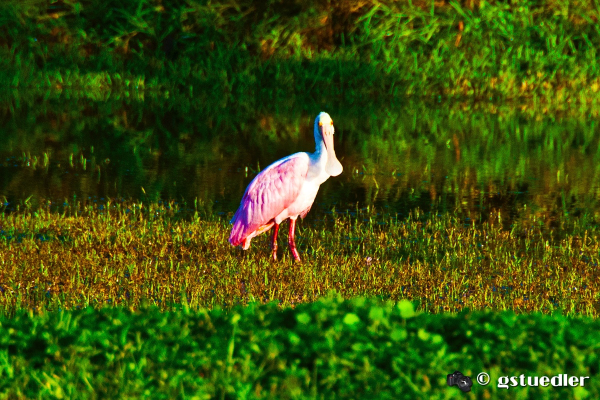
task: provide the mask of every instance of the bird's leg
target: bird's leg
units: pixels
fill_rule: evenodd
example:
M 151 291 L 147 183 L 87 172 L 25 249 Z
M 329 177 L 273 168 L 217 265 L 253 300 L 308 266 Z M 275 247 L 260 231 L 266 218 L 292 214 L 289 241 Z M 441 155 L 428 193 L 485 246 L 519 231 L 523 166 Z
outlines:
M 299 262 L 301 261 L 299 254 L 296 248 L 295 239 L 294 241 L 295 230 L 295 226 L 296 220 L 290 218 L 290 224 L 288 241 L 290 248 L 290 249 L 295 260 Z
M 277 259 L 277 247 L 278 249 L 277 241 L 277 237 L 279 228 L 279 224 L 275 223 L 274 224 L 274 230 L 272 240 L 272 256 L 274 261 L 278 260 Z

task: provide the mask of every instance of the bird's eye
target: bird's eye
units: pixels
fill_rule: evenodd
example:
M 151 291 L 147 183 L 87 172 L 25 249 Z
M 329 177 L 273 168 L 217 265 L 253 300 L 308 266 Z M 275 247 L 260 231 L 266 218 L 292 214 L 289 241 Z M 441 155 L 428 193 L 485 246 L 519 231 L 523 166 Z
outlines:
M 333 121 L 331 120 L 330 124 L 333 126 Z
M 323 124 L 321 121 L 319 121 L 318 125 L 320 128 Z

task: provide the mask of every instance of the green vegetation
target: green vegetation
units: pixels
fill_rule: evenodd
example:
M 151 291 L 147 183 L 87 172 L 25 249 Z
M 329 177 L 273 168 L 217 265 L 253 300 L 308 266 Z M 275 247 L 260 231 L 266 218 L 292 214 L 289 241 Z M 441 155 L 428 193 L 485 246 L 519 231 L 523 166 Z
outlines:
M 178 312 L 161 313 L 149 308 L 142 313 L 132 313 L 119 308 L 52 313 L 33 318 L 23 313 L 12 319 L 0 318 L 0 398 L 58 398 L 81 399 L 111 398 L 202 399 L 255 399 L 266 398 L 289 399 L 414 399 L 485 398 L 591 399 L 600 397 L 600 384 L 597 379 L 600 322 L 581 318 L 550 317 L 541 315 L 517 316 L 513 313 L 461 313 L 457 315 L 414 314 L 411 304 L 405 301 L 395 304 L 357 298 L 349 301 L 330 297 L 282 311 L 275 305 L 235 308 L 228 313 L 219 310 L 191 312 L 183 305 Z M 499 377 L 508 375 L 553 376 L 561 373 L 588 377 L 585 387 L 567 388 L 539 387 L 499 389 L 496 384 Z M 491 385 L 481 386 L 474 382 L 473 392 L 466 394 L 446 385 L 446 375 L 457 369 L 473 378 L 483 370 L 491 375 Z
M 0 5 L 0 87 L 84 90 L 101 96 L 101 92 L 159 90 L 202 98 L 228 97 L 243 98 L 288 98 L 297 96 L 340 97 L 348 99 L 414 96 L 437 100 L 438 96 L 478 100 L 517 100 L 525 106 L 552 109 L 571 103 L 584 107 L 597 104 L 600 71 L 597 53 L 600 43 L 600 33 L 597 29 L 599 10 L 597 1 L 535 0 L 512 2 L 472 0 L 434 2 L 427 0 L 385 1 L 369 0 L 318 1 L 184 0 L 165 2 L 158 0 L 120 1 L 116 0 L 46 1 L 7 0 Z
M 600 141 L 595 120 L 599 113 L 600 1 L 539 0 L 503 1 L 362 0 L 300 1 L 110 0 L 0 1 L 0 359 L 0 398 L 287 398 L 291 399 L 370 398 L 600 398 L 597 319 L 600 314 Z M 282 242 L 278 263 L 269 261 L 268 234 L 257 237 L 249 251 L 230 248 L 228 220 L 247 182 L 267 163 L 302 148 L 315 114 L 322 109 L 332 113 L 345 173 L 319 193 L 338 209 L 325 214 L 314 211 L 296 233 L 304 264 L 294 264 Z M 502 375 L 559 375 L 591 376 L 588 387 L 563 390 L 497 388 L 494 381 Z M 457 369 L 473 377 L 482 370 L 491 373 L 492 384 L 466 395 L 446 386 L 445 375 Z M 382 304 L 359 296 L 398 301 Z M 322 298 L 333 289 L 340 298 Z M 417 317 L 406 299 L 415 301 Z
M 249 251 L 231 248 L 227 240 L 231 226 L 224 219 L 207 216 L 173 203 L 139 203 L 128 201 L 115 201 L 102 204 L 87 201 L 65 206 L 62 211 L 49 211 L 50 204 L 33 211 L 25 205 L 16 212 L 0 214 L 0 278 L 1 287 L 0 311 L 11 315 L 23 308 L 40 312 L 110 304 L 136 308 L 145 303 L 167 310 L 179 308 L 180 293 L 185 292 L 189 306 L 195 309 L 277 300 L 282 307 L 313 301 L 333 289 L 347 298 L 359 295 L 379 296 L 393 300 L 410 299 L 418 301 L 419 309 L 434 313 L 461 310 L 465 307 L 476 310 L 506 310 L 596 316 L 600 314 L 600 286 L 597 269 L 600 247 L 598 225 L 586 216 L 576 218 L 562 217 L 556 231 L 546 229 L 537 217 L 515 223 L 508 229 L 503 228 L 501 212 L 480 221 L 460 219 L 448 213 L 424 215 L 416 210 L 406 219 L 362 209 L 350 214 L 333 214 L 312 226 L 300 226 L 297 242 L 306 262 L 294 265 L 286 249 L 282 260 L 273 264 L 269 258 L 268 234 L 255 238 Z

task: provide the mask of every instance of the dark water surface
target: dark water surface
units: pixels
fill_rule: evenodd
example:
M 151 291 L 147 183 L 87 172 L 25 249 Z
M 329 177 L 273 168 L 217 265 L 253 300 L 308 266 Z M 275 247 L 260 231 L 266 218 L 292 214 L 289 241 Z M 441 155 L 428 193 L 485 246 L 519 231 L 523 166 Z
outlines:
M 230 217 L 237 207 L 245 188 L 258 171 L 277 159 L 299 151 L 314 151 L 313 120 L 320 111 L 328 111 L 334 120 L 336 152 L 344 167 L 342 175 L 330 179 L 322 185 L 311 214 L 318 215 L 333 210 L 350 212 L 369 206 L 404 216 L 417 206 L 425 211 L 450 212 L 459 211 L 467 220 L 486 220 L 492 214 L 501 213 L 506 223 L 534 214 L 550 225 L 559 217 L 587 214 L 597 218 L 600 195 L 600 145 L 597 116 L 550 115 L 520 111 L 508 105 L 475 104 L 458 106 L 451 102 L 426 104 L 407 101 L 390 104 L 353 105 L 334 103 L 327 107 L 327 98 L 298 106 L 258 99 L 252 104 L 241 104 L 233 100 L 209 103 L 187 99 L 140 96 L 93 99 L 63 93 L 45 98 L 33 96 L 6 100 L 0 103 L 0 198 L 6 212 L 27 204 L 34 206 L 51 201 L 58 209 L 66 202 L 80 201 L 101 202 L 120 197 L 144 200 L 173 200 L 193 205 L 196 200 L 206 211 Z

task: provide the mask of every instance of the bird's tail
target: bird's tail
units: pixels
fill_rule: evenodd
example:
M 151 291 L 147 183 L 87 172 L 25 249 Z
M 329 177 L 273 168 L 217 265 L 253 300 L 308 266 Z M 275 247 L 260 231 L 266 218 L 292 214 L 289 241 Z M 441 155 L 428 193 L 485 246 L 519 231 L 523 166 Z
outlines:
M 251 239 L 271 229 L 276 222 L 272 220 L 265 224 L 261 225 L 251 224 L 242 217 L 240 210 L 238 210 L 232 220 L 233 224 L 232 230 L 229 239 L 230 244 L 234 246 L 241 245 L 244 250 L 248 249 L 250 245 Z
M 233 224 L 229 239 L 230 244 L 234 246 L 238 246 L 242 242 L 243 238 L 244 228 L 244 224 L 239 220 L 240 209 L 238 209 L 233 217 L 230 222 Z

